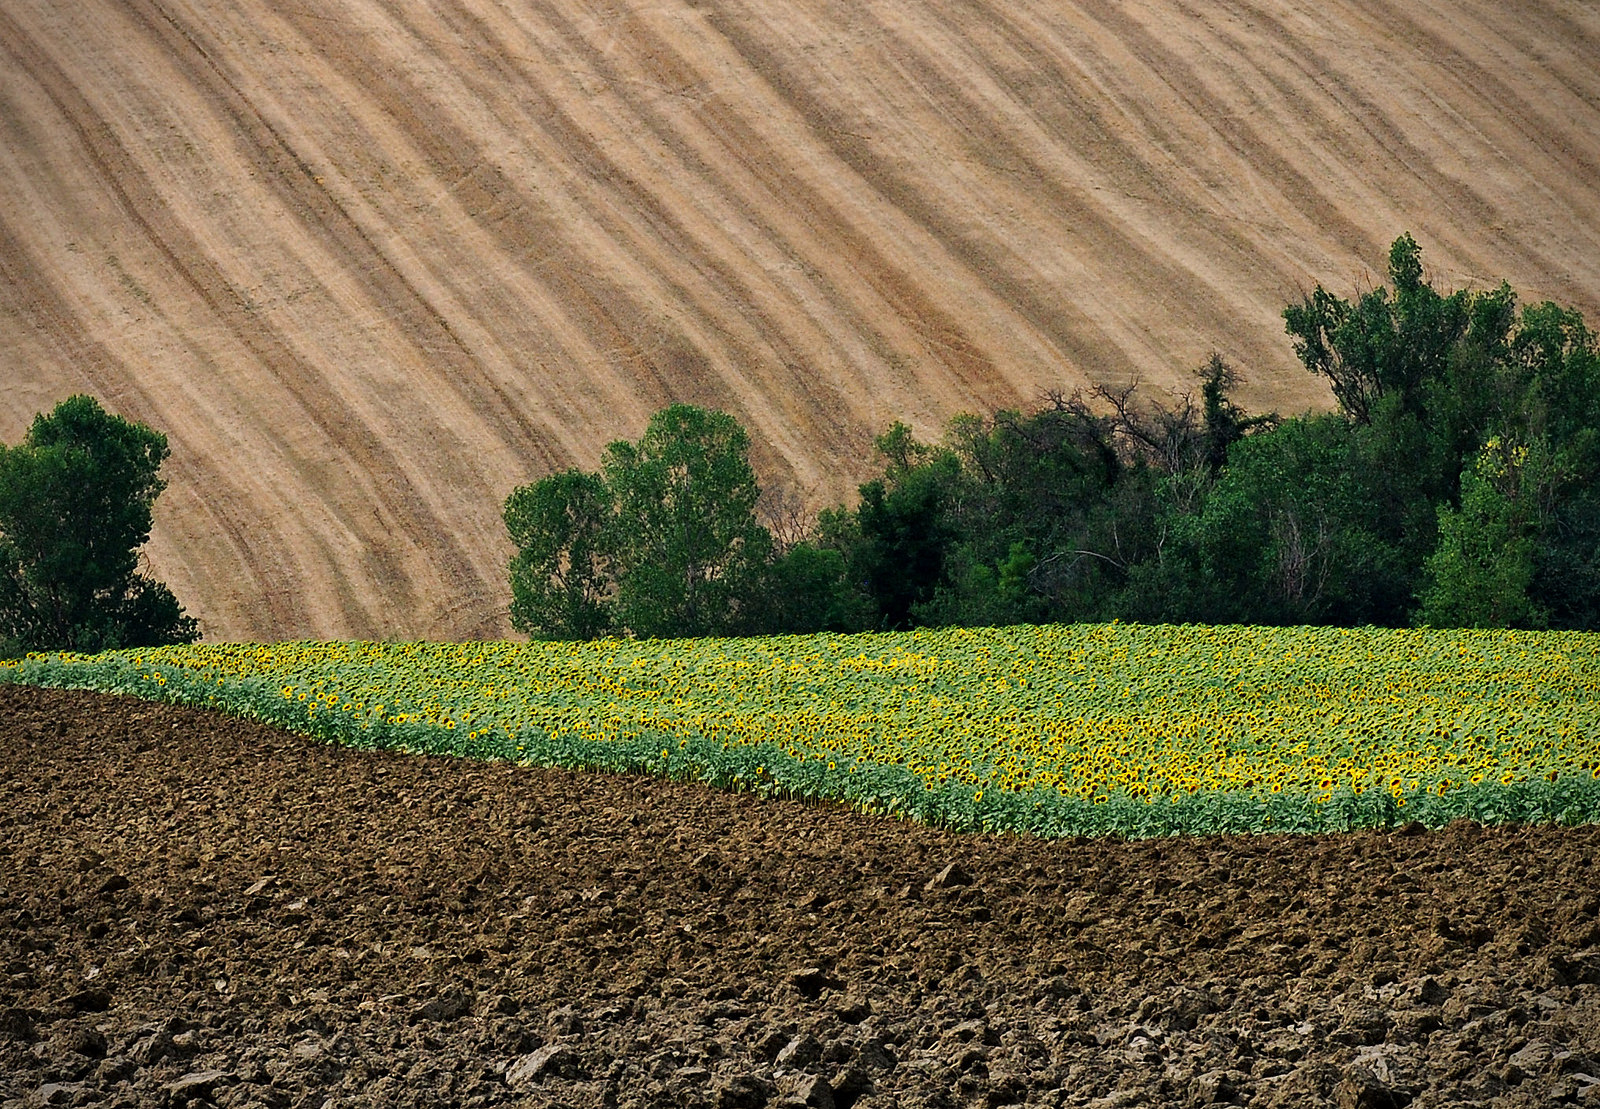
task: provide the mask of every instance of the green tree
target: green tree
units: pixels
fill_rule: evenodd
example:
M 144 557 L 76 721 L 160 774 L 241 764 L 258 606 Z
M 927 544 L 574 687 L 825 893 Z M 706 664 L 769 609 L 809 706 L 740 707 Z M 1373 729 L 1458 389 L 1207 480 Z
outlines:
M 1230 394 L 1238 381 L 1237 374 L 1219 354 L 1213 353 L 1201 373 L 1202 397 L 1202 421 L 1205 465 L 1214 473 L 1226 467 L 1229 448 L 1246 436 L 1274 426 L 1279 422 L 1276 414 L 1251 416 L 1232 401 Z
M 1540 537 L 1540 547 L 1536 556 L 1534 578 L 1528 593 L 1530 602 L 1549 614 L 1551 627 L 1580 630 L 1600 628 L 1600 493 L 1591 486 L 1581 486 L 1574 489 L 1555 507 Z
M 749 439 L 729 415 L 680 404 L 654 414 L 641 440 L 609 444 L 600 474 L 570 470 L 515 489 L 505 502 L 504 518 L 516 551 L 510 562 L 512 626 L 539 639 L 586 639 L 612 631 L 654 637 L 862 630 L 875 624 L 870 598 L 850 585 L 845 552 L 859 545 L 823 518 L 823 535 L 815 536 L 798 509 L 776 516 L 782 544 L 756 518 L 759 490 L 747 457 Z
M 107 413 L 94 398 L 78 394 L 62 402 L 48 415 L 37 416 L 21 445 L 0 448 L 0 635 L 32 650 L 64 649 L 86 651 L 192 642 L 200 637 L 195 620 L 185 615 L 168 587 L 140 573 L 138 550 L 150 537 L 153 502 L 166 485 L 157 474 L 169 451 L 165 435 Z
M 914 607 L 930 601 L 945 579 L 946 561 L 954 535 L 949 515 L 952 492 L 961 479 L 961 464 L 953 452 L 920 444 L 905 425 L 898 422 L 874 442 L 878 453 L 888 463 L 884 477 L 859 486 L 860 501 L 855 512 L 855 546 L 846 554 L 851 579 L 859 582 L 878 610 L 881 626 L 895 631 L 913 626 Z
M 1428 580 L 1416 618 L 1419 624 L 1442 627 L 1545 627 L 1550 614 L 1529 599 L 1529 589 L 1534 580 L 1538 533 L 1542 520 L 1541 493 L 1552 477 L 1547 453 L 1536 444 L 1533 448 L 1490 438 L 1471 471 L 1463 475 L 1460 508 L 1440 504 L 1438 548 L 1424 565 Z
M 1346 415 L 1359 423 L 1371 422 L 1375 402 L 1385 396 L 1397 397 L 1404 411 L 1416 411 L 1422 404 L 1424 383 L 1443 376 L 1450 354 L 1471 323 L 1472 295 L 1462 290 L 1444 297 L 1424 281 L 1420 247 L 1408 233 L 1391 244 L 1388 269 L 1394 293 L 1382 287 L 1367 293 L 1353 303 L 1331 295 L 1319 285 L 1301 305 L 1288 307 L 1284 313 L 1287 331 L 1294 338 L 1296 354 L 1309 371 L 1328 378 L 1335 396 Z
M 1413 572 L 1426 549 L 1407 554 L 1405 506 L 1432 507 L 1405 486 L 1406 467 L 1379 464 L 1374 455 L 1377 436 L 1369 429 L 1335 414 L 1285 420 L 1274 429 L 1247 437 L 1228 451 L 1228 463 L 1196 513 L 1174 518 L 1174 534 L 1165 551 L 1166 618 L 1219 623 L 1402 623 L 1416 585 Z M 1157 614 L 1145 611 L 1131 614 L 1148 619 Z
M 638 443 L 615 442 L 607 446 L 601 467 L 613 500 L 614 513 L 605 546 L 615 571 L 615 622 L 641 637 L 728 635 L 748 628 L 753 596 L 759 589 L 771 549 L 771 536 L 756 520 L 755 510 L 760 491 L 748 458 L 748 436 L 729 414 L 678 404 L 655 413 Z
M 1026 542 L 1015 541 L 1005 556 L 993 565 L 972 561 L 973 547 L 968 543 L 954 548 L 948 561 L 947 573 L 949 584 L 939 586 L 931 601 L 913 606 L 913 613 L 918 623 L 930 626 L 994 627 L 1039 622 L 1046 613 L 1044 599 L 1033 591 L 1028 578 L 1037 563 Z
M 1420 248 L 1404 235 L 1389 250 L 1391 292 L 1381 287 L 1350 303 L 1319 289 L 1283 314 L 1305 367 L 1329 379 L 1351 430 L 1349 464 L 1331 491 L 1346 507 L 1327 514 L 1335 547 L 1381 553 L 1386 572 L 1359 575 L 1346 581 L 1392 579 L 1381 591 L 1364 590 L 1377 604 L 1365 606 L 1364 618 L 1392 624 L 1407 618 L 1392 586 L 1410 578 L 1408 595 L 1421 605 L 1408 618 L 1429 623 L 1588 626 L 1600 608 L 1597 515 L 1584 489 L 1600 474 L 1600 351 L 1578 312 L 1545 303 L 1518 310 L 1516 295 L 1506 283 L 1488 291 L 1437 293 L 1423 278 Z M 1335 603 L 1324 618 L 1347 621 L 1364 607 Z M 1530 450 L 1525 467 L 1506 452 Z M 1492 441 L 1497 463 L 1479 451 Z
M 873 627 L 873 609 L 869 598 L 850 586 L 845 559 L 841 550 L 806 540 L 773 557 L 763 577 L 759 605 L 753 607 L 745 626 L 755 634 L 803 634 L 819 632 L 858 632 Z
M 504 506 L 504 519 L 516 550 L 510 564 L 512 626 L 538 639 L 579 640 L 596 638 L 611 627 L 610 595 L 613 591 L 606 545 L 612 524 L 611 493 L 600 476 L 571 469 L 514 490 Z

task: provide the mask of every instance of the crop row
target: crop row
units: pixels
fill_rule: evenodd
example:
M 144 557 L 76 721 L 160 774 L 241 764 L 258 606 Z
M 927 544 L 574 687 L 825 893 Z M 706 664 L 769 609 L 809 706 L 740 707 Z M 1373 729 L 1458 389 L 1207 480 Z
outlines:
M 1105 832 L 1139 835 L 1222 830 L 1321 830 L 1456 818 L 1600 820 L 1600 634 L 1132 625 L 1111 624 L 738 639 L 569 643 L 357 643 L 207 644 L 87 656 L 35 656 L 11 670 L 16 681 L 117 691 L 218 708 L 342 743 L 667 774 L 767 792 L 836 800 L 956 826 L 1062 834 Z

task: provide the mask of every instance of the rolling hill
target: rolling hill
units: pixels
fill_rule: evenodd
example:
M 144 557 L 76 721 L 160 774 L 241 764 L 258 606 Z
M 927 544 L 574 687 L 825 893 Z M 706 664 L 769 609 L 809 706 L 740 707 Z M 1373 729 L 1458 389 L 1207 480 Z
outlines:
M 1513 286 L 1600 315 L 1600 9 L 1584 0 L 1215 0 L 429 0 L 6 0 L 0 21 L 0 440 L 15 442 L 34 413 L 79 390 L 168 433 L 173 449 L 149 560 L 214 639 L 358 636 L 468 638 L 506 634 L 502 500 L 513 486 L 570 464 L 592 466 L 607 440 L 638 435 L 649 412 L 674 399 L 729 409 L 750 428 L 763 481 L 816 504 L 844 499 L 870 466 L 870 437 L 898 417 L 931 434 L 954 412 L 1031 404 L 1045 391 L 1140 379 L 1150 391 L 1179 389 L 1213 349 L 1242 371 L 1246 406 L 1290 412 L 1329 404 L 1324 388 L 1297 368 L 1278 313 L 1318 282 L 1340 291 L 1378 282 L 1387 243 L 1410 230 L 1441 284 Z

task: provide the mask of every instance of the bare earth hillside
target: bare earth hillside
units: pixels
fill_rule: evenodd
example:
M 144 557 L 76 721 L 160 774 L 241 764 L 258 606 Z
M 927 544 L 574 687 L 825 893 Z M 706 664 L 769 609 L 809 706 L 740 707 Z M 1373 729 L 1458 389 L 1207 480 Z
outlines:
M 1140 377 L 1153 389 L 1178 388 L 1214 348 L 1245 373 L 1247 405 L 1296 412 L 1327 397 L 1294 363 L 1278 312 L 1318 281 L 1344 291 L 1375 274 L 1389 240 L 1410 230 L 1445 285 L 1498 282 L 1600 315 L 1600 11 L 1587 0 L 1207 0 L 663 0 L 647 3 L 594 0 L 5 0 L 0 28 L 0 439 L 14 443 L 34 413 L 79 390 L 169 433 L 174 450 L 149 559 L 214 638 L 502 635 L 507 546 L 497 512 L 511 487 L 568 464 L 593 465 L 607 440 L 638 435 L 649 412 L 675 398 L 730 409 L 751 429 L 763 478 L 818 503 L 846 496 L 868 466 L 870 436 L 898 417 L 929 433 L 956 411 L 1031 403 L 1044 391 Z

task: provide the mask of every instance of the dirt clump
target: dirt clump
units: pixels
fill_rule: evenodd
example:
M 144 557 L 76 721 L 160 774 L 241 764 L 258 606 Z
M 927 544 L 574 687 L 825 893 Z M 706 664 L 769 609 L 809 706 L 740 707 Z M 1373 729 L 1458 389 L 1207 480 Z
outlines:
M 327 1106 L 884 1107 L 1227 1105 L 1439 1106 L 1600 1104 L 1600 828 L 1458 826 L 1425 834 L 1051 842 L 960 835 L 856 814 L 660 781 L 337 749 L 218 715 L 98 695 L 0 686 L 0 1104 L 311 1108 Z

